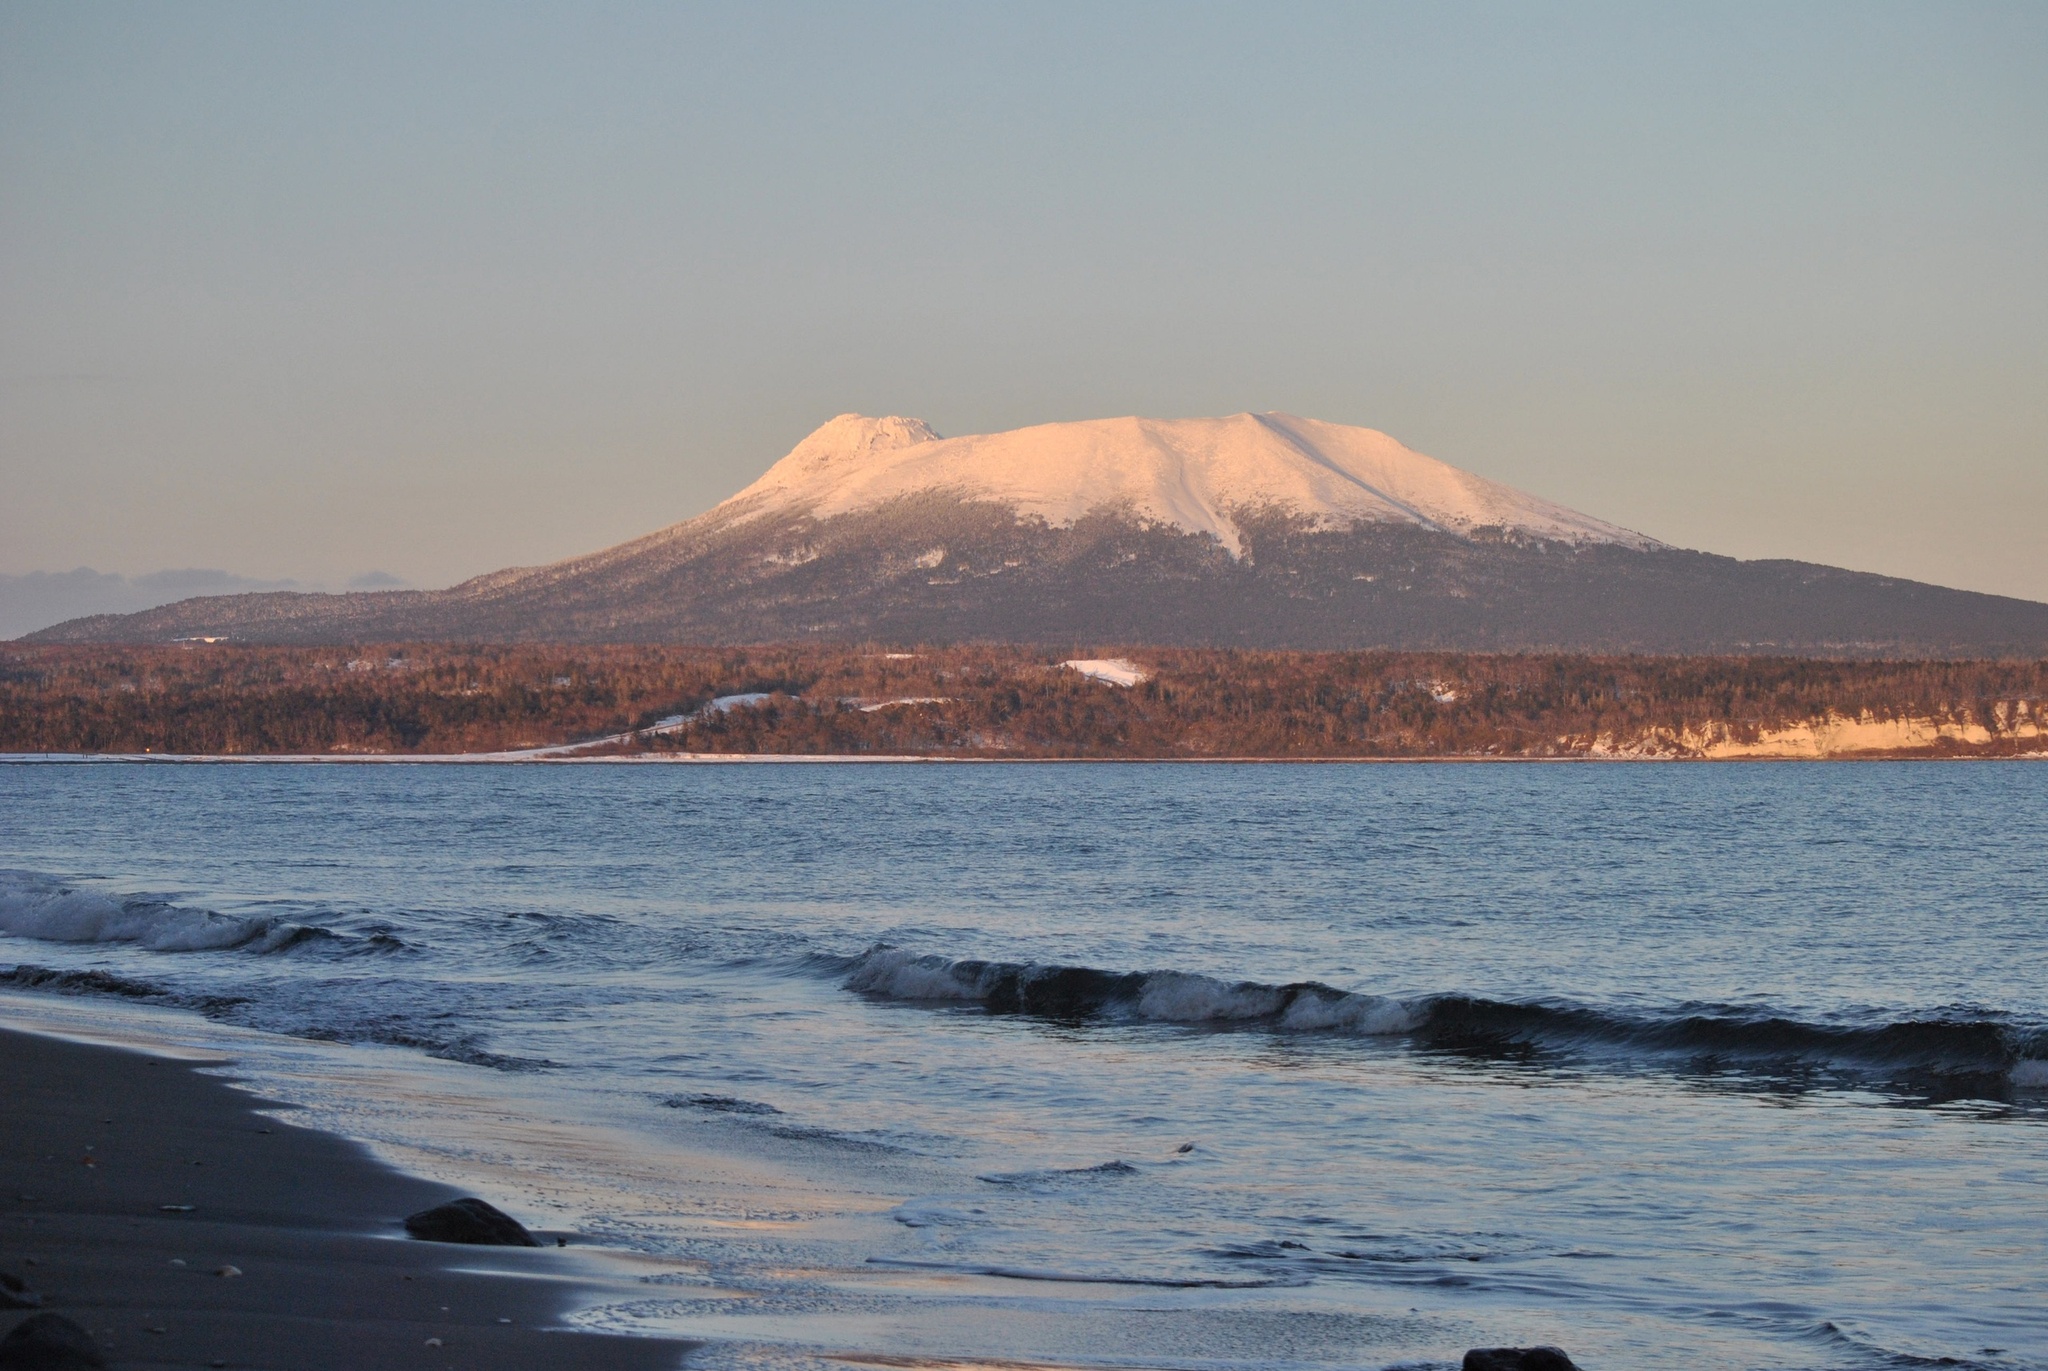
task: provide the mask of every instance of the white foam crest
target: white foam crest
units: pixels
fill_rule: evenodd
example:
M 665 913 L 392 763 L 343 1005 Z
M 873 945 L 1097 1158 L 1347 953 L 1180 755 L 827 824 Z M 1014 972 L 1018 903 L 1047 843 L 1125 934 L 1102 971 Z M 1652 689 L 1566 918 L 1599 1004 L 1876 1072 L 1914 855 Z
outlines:
M 1420 1024 L 1420 1016 L 1415 1009 L 1397 1000 L 1370 995 L 1348 994 L 1329 996 L 1302 993 L 1290 1004 L 1280 1020 L 1282 1029 L 1297 1031 L 1343 1031 L 1369 1036 L 1402 1034 L 1413 1031 Z
M 1166 1022 L 1191 1023 L 1266 1018 L 1278 1013 L 1285 998 L 1282 992 L 1272 987 L 1253 985 L 1230 985 L 1205 976 L 1161 970 L 1148 975 L 1134 1010 L 1139 1018 Z
M 854 991 L 910 1000 L 975 1000 L 983 998 L 985 993 L 979 983 L 959 976 L 951 963 L 939 957 L 915 955 L 903 949 L 876 948 L 865 955 L 845 984 Z
M 2027 1089 L 2048 1089 L 2048 1060 L 2036 1058 L 2022 1058 L 2014 1064 L 2009 1073 L 2009 1079 L 2014 1087 Z
M 129 942 L 155 951 L 173 952 L 225 949 L 255 942 L 264 952 L 285 945 L 300 935 L 301 930 L 273 919 L 244 918 L 146 900 L 118 900 L 29 873 L 0 873 L 0 932 L 47 941 L 83 943 Z

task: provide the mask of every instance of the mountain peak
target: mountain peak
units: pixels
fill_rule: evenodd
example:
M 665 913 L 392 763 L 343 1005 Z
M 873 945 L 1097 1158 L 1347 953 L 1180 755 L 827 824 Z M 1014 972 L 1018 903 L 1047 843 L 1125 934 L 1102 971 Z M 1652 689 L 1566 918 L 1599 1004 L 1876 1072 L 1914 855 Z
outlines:
M 1235 555 L 1241 551 L 1237 512 L 1258 509 L 1288 509 L 1323 527 L 1344 528 L 1358 522 L 1410 524 L 1463 536 L 1485 526 L 1510 529 L 1548 539 L 1655 547 L 1654 540 L 1413 452 L 1382 432 L 1275 413 L 1172 420 L 1129 417 L 1047 424 L 1007 432 L 943 439 L 920 419 L 843 414 L 817 429 L 756 482 L 720 507 L 726 519 L 785 509 L 828 518 L 877 506 L 907 495 L 936 492 L 998 503 L 1063 527 L 1096 510 L 1121 510 L 1144 521 L 1212 535 Z
M 871 417 L 857 413 L 841 413 L 811 432 L 757 481 L 726 504 L 732 504 L 747 497 L 764 497 L 767 504 L 783 504 L 801 500 L 803 492 L 830 485 L 872 464 L 877 457 L 940 440 L 940 435 L 922 419 L 906 416 Z M 764 503 L 763 498 L 747 498 L 748 505 Z
M 809 467 L 837 464 L 938 440 L 941 436 L 923 419 L 901 416 L 870 417 L 856 413 L 845 413 L 834 417 L 816 429 L 795 447 L 785 460 L 797 460 Z

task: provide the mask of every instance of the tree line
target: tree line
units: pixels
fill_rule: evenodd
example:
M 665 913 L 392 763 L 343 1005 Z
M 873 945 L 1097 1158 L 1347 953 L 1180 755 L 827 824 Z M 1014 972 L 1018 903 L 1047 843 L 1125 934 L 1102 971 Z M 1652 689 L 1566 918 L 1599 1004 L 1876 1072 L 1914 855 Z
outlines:
M 2048 690 L 2048 662 L 1818 660 L 1780 657 L 1611 657 L 1563 654 L 1323 653 L 1079 646 L 1061 654 L 1021 647 L 863 648 L 377 644 L 340 649 L 193 644 L 135 647 L 8 647 L 0 650 L 0 752 L 226 754 L 479 752 L 568 743 L 639 730 L 682 715 L 683 725 L 608 745 L 612 751 L 1114 758 L 1556 756 L 1584 752 L 1593 740 L 1716 726 L 1735 739 L 1824 718 L 1926 718 L 1989 728 L 1992 752 L 2030 748 Z M 1130 688 L 1094 680 L 1059 665 L 1067 658 L 1128 657 L 1148 674 Z M 744 708 L 710 709 L 711 701 L 736 694 L 767 697 Z

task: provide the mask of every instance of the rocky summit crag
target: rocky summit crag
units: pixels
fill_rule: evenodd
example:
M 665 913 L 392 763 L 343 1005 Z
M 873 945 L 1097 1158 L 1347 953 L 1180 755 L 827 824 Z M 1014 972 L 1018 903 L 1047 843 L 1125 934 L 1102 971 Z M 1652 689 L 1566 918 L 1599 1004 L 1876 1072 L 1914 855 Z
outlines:
M 2048 656 L 2048 605 L 1792 561 L 1746 561 L 1680 549 L 1414 453 L 1382 433 L 1272 413 L 1215 419 L 1086 421 L 946 440 L 919 419 L 841 415 L 817 430 L 748 488 L 698 517 L 607 550 L 547 566 L 496 571 L 445 590 L 336 594 L 264 593 L 192 599 L 137 614 L 76 619 L 29 636 L 43 642 L 156 642 L 192 638 L 303 644 L 382 640 L 642 642 L 1114 642 L 1311 649 L 1370 648 L 1900 656 Z

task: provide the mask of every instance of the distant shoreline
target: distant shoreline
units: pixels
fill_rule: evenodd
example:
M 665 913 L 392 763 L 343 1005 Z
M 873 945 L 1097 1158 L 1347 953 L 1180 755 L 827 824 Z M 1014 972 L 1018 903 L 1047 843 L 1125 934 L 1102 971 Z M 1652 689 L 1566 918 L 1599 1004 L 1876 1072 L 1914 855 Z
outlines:
M 835 647 L 473 647 L 419 644 L 381 648 L 36 649 L 8 657 L 0 674 L 0 756 L 38 760 L 397 762 L 661 760 L 702 763 L 1119 760 L 1123 762 L 1899 759 L 2048 753 L 2048 662 L 1851 662 L 1766 658 L 1674 658 L 1076 648 L 1073 655 L 1000 645 L 898 650 Z

